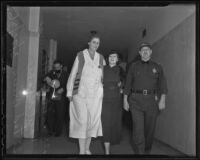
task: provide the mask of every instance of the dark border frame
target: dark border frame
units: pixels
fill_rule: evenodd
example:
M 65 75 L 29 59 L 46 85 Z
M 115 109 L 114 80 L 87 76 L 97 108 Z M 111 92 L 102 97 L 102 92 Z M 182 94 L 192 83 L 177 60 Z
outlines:
M 21 159 L 21 160 L 29 158 L 32 159 L 38 159 L 43 158 L 48 159 L 52 158 L 61 159 L 68 158 L 66 159 L 83 158 L 93 158 L 108 159 L 112 158 L 117 159 L 134 159 L 132 158 L 139 159 L 137 158 L 146 159 L 154 158 L 161 159 L 159 158 L 172 159 L 196 159 L 200 158 L 200 102 L 199 104 L 200 96 L 200 57 L 199 48 L 200 40 L 199 42 L 200 36 L 200 31 L 199 33 L 200 27 L 199 23 L 200 15 L 200 3 L 197 1 L 178 1 L 180 2 L 172 1 L 132 1 L 78 1 L 38 1 L 19 1 L 15 0 L 11 1 L 7 0 L 8 1 L 1 1 L 1 15 L 2 20 L 1 27 L 1 56 L 4 58 L 1 58 L 1 78 L 1 93 L 1 100 L 1 105 L 2 117 L 1 115 L 2 123 L 2 138 L 1 138 L 3 146 L 1 152 L 4 159 Z M 56 7 L 63 6 L 120 6 L 165 6 L 172 3 L 179 4 L 196 4 L 196 157 L 184 157 L 158 156 L 154 155 L 148 156 L 126 155 L 112 155 L 108 156 L 100 155 L 101 156 L 96 155 L 86 156 L 87 155 L 82 156 L 76 155 L 35 155 L 17 154 L 19 155 L 11 154 L 6 154 L 6 146 L 5 148 L 6 143 L 5 136 L 6 126 L 5 128 L 6 120 L 6 80 L 6 46 L 5 38 L 6 30 L 6 7 L 9 6 L 58 6 Z

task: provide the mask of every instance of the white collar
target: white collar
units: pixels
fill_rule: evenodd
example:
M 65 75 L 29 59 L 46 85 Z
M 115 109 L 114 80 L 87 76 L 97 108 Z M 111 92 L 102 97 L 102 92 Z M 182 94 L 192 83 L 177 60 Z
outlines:
M 83 52 L 85 54 L 91 59 L 89 60 L 92 60 L 89 54 L 89 53 L 88 49 L 84 49 Z M 95 51 L 94 57 L 94 61 L 96 59 L 98 52 Z
M 85 53 L 89 53 L 88 49 L 84 49 L 83 52 Z M 95 54 L 97 54 L 99 53 L 95 51 Z

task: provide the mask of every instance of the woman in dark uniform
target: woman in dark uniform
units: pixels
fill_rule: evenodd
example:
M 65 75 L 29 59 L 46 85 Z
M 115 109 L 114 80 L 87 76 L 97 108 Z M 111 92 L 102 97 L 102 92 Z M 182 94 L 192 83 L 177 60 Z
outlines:
M 103 83 L 104 87 L 104 96 L 103 101 L 101 118 L 102 118 L 103 138 L 103 140 L 105 148 L 105 154 L 110 154 L 110 145 L 119 144 L 121 137 L 122 114 L 122 94 L 123 74 L 123 70 L 117 65 L 118 59 L 118 54 L 114 51 L 112 51 L 108 56 L 108 65 L 105 66 L 104 69 Z

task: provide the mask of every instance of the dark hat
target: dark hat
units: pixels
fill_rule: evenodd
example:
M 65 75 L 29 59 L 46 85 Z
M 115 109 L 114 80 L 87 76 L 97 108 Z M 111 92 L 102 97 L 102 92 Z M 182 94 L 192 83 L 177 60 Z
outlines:
M 152 48 L 151 44 L 147 43 L 142 43 L 139 48 L 140 51 L 143 47 L 149 47 L 151 50 Z

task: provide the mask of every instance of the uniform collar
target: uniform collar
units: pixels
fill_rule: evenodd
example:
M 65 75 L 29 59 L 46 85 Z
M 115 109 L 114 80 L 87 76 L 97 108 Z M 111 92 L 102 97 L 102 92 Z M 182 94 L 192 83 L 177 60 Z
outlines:
M 142 64 L 149 64 L 150 62 L 150 60 L 146 61 L 146 62 L 142 60 L 140 60 Z

